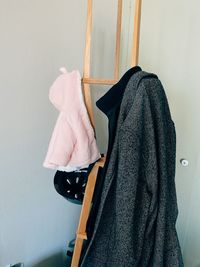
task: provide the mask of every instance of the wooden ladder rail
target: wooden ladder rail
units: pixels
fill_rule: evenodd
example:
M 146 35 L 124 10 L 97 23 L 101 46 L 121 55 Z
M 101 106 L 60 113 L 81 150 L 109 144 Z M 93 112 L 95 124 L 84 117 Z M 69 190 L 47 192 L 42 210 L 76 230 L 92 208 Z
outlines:
M 119 71 L 120 51 L 120 47 L 122 16 L 122 0 L 118 0 L 117 24 L 116 35 L 115 61 L 114 70 L 114 79 L 106 79 L 90 78 L 90 69 L 91 47 L 92 20 L 92 0 L 88 0 L 87 20 L 86 31 L 86 38 L 84 58 L 84 66 L 82 82 L 83 84 L 83 91 L 85 102 L 91 122 L 91 123 L 94 128 L 94 116 L 91 97 L 90 84 L 94 84 L 111 85 L 115 84 L 119 79 Z M 96 162 L 94 166 L 89 175 L 84 197 L 78 227 L 76 237 L 75 245 L 72 260 L 71 267 L 78 267 L 80 259 L 83 241 L 87 239 L 86 226 L 89 215 L 95 186 L 99 167 L 103 167 L 105 162 L 106 157 L 102 157 L 101 159 Z M 142 0 L 135 0 L 134 28 L 133 29 L 133 44 L 131 58 L 131 66 L 134 66 L 138 64 L 139 48 L 140 23 L 141 17 L 141 6 Z

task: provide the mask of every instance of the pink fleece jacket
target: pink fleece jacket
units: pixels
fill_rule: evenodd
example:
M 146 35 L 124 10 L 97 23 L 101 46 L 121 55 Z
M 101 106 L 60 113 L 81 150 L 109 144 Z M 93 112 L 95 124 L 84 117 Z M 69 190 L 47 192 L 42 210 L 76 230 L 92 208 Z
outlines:
M 61 68 L 62 73 L 55 81 L 50 89 L 49 98 L 52 103 L 60 112 L 50 142 L 48 150 L 43 166 L 49 168 L 55 169 L 60 166 L 80 167 L 94 162 L 101 157 L 97 147 L 93 129 L 90 122 L 84 102 L 82 93 L 80 73 L 76 70 L 68 73 L 65 68 Z

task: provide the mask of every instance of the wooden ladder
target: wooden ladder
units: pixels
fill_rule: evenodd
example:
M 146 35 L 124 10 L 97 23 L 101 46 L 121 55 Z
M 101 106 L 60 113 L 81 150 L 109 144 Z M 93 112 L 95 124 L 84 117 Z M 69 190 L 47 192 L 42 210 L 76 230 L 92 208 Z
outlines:
M 115 63 L 114 66 L 114 79 L 106 79 L 90 78 L 90 67 L 91 45 L 92 21 L 92 0 L 88 0 L 87 22 L 86 29 L 86 38 L 84 60 L 84 66 L 82 82 L 83 84 L 83 90 L 85 102 L 92 125 L 94 128 L 94 116 L 93 112 L 90 85 L 91 84 L 114 85 L 119 79 L 119 72 L 120 50 L 121 29 L 122 19 L 122 0 L 118 0 L 117 24 L 116 33 Z M 89 175 L 84 197 L 78 227 L 77 232 L 71 267 L 78 267 L 80 259 L 83 241 L 87 239 L 86 226 L 91 206 L 97 176 L 99 167 L 103 167 L 105 162 L 106 157 L 105 156 L 98 160 L 95 164 Z M 133 41 L 131 57 L 131 66 L 135 66 L 138 64 L 139 44 L 140 25 L 141 13 L 141 4 L 142 0 L 135 0 L 135 6 L 133 34 Z

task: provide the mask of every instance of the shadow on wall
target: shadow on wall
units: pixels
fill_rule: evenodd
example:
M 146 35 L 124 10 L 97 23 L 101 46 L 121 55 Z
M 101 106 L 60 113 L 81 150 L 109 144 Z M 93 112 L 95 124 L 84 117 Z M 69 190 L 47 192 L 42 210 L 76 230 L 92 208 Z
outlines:
M 64 255 L 63 252 L 62 252 L 52 255 L 33 265 L 31 266 L 34 267 L 70 267 L 70 263 L 67 257 L 67 256 Z

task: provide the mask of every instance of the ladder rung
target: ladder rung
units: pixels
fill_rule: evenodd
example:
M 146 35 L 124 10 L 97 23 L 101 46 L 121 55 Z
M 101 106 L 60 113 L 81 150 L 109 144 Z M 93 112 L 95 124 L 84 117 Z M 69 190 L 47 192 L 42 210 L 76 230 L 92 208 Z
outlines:
M 105 79 L 89 78 L 82 78 L 82 82 L 86 84 L 97 84 L 108 85 L 112 85 L 117 83 L 117 80 L 111 79 Z
M 85 240 L 87 240 L 87 234 L 85 233 L 77 233 L 77 238 Z

